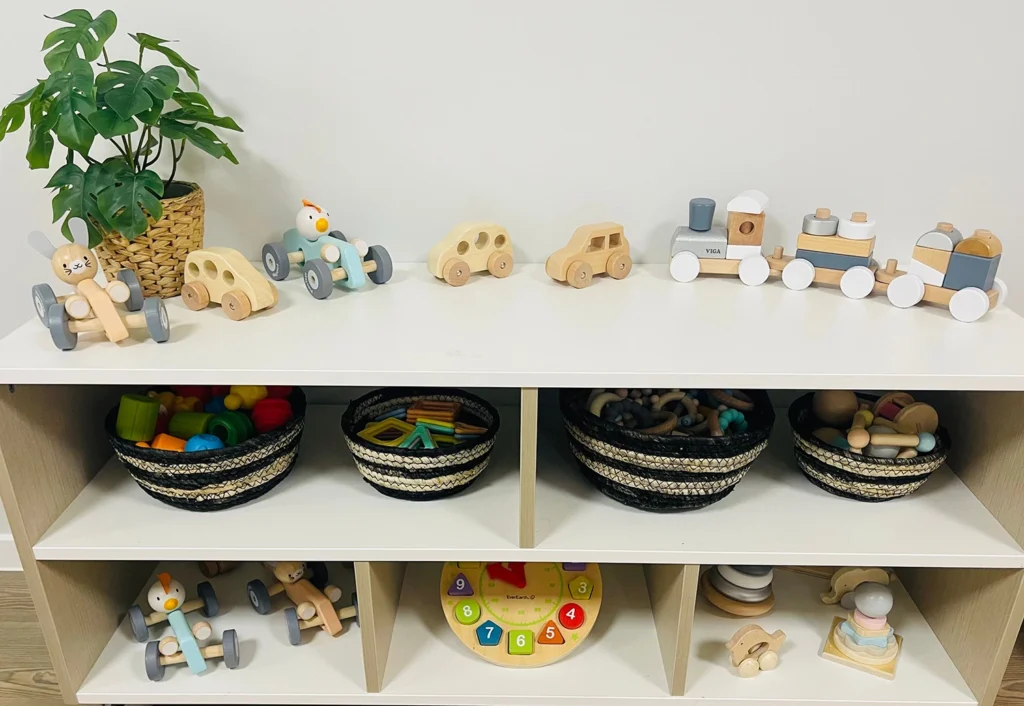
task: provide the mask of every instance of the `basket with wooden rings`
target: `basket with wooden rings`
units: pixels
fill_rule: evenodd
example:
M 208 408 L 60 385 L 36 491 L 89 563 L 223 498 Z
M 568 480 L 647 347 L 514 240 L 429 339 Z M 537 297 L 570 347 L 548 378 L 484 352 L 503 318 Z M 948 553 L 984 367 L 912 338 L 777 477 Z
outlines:
M 453 495 L 467 488 L 487 466 L 500 424 L 498 411 L 485 400 L 469 393 L 454 389 L 385 388 L 368 394 L 351 403 L 342 416 L 342 429 L 347 445 L 364 480 L 381 493 L 392 497 L 409 500 L 433 500 Z M 432 448 L 405 448 L 377 445 L 357 435 L 368 423 L 399 408 L 407 407 L 419 400 L 457 402 L 461 404 L 461 419 L 487 429 L 485 433 L 455 445 Z
M 789 417 L 792 429 L 797 464 L 807 479 L 819 487 L 837 496 L 868 502 L 880 502 L 906 496 L 920 488 L 932 473 L 945 462 L 951 443 L 948 432 L 940 425 L 934 434 L 936 443 L 932 451 L 909 458 L 880 458 L 856 453 L 831 445 L 814 435 L 814 431 L 821 425 L 812 411 L 813 393 L 808 393 L 795 401 L 789 408 Z M 878 398 L 866 395 L 857 396 L 872 402 Z
M 289 397 L 294 417 L 281 427 L 258 435 L 236 445 L 213 450 L 180 452 L 140 447 L 118 436 L 115 427 L 118 411 L 117 406 L 106 416 L 106 432 L 115 453 L 141 488 L 151 496 L 169 505 L 193 511 L 213 511 L 244 504 L 267 493 L 288 475 L 295 463 L 303 430 L 306 399 L 301 389 L 295 387 Z
M 589 390 L 567 389 L 560 392 L 560 406 L 572 453 L 585 477 L 603 493 L 614 500 L 638 509 L 656 512 L 672 512 L 702 508 L 721 500 L 733 490 L 765 447 L 775 419 L 773 408 L 767 394 L 762 391 L 745 391 L 754 408 L 746 413 L 747 427 L 745 431 L 718 437 L 681 436 L 659 436 L 629 429 L 591 414 L 587 407 Z
M 183 285 L 185 261 L 189 253 L 203 247 L 204 225 L 204 194 L 198 184 L 184 184 L 193 190 L 181 196 L 161 200 L 163 211 L 159 221 L 151 222 L 148 231 L 130 241 L 118 233 L 107 234 L 95 249 L 107 279 L 113 281 L 118 271 L 128 268 L 135 271 L 142 286 L 144 295 L 165 298 L 179 296 Z

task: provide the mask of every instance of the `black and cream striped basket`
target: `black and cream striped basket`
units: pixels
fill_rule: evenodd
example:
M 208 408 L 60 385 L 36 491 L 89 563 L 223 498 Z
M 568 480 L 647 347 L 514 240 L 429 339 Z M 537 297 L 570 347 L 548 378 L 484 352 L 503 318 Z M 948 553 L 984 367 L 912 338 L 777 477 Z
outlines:
M 498 411 L 483 399 L 460 390 L 432 388 L 385 388 L 365 395 L 349 405 L 342 417 L 342 428 L 347 445 L 364 480 L 380 492 L 391 497 L 410 500 L 433 500 L 453 495 L 467 488 L 487 466 L 500 424 Z M 420 399 L 461 402 L 460 421 L 488 428 L 487 432 L 474 439 L 452 446 L 443 446 L 433 449 L 407 449 L 374 444 L 356 436 L 368 422 L 396 408 L 408 406 Z
M 585 477 L 608 497 L 635 508 L 656 512 L 671 512 L 702 508 L 722 499 L 733 490 L 765 447 L 775 418 L 773 409 L 766 393 L 759 391 L 745 391 L 755 404 L 755 409 L 746 415 L 749 427 L 746 432 L 720 437 L 692 437 L 649 435 L 621 427 L 591 414 L 585 407 L 590 390 L 567 389 L 560 393 L 560 406 L 572 453 Z
M 116 407 L 106 416 L 106 427 L 108 437 L 115 453 L 141 488 L 151 496 L 169 505 L 194 511 L 214 511 L 240 505 L 264 495 L 286 477 L 295 463 L 304 426 L 306 399 L 301 389 L 294 388 L 289 399 L 293 409 L 294 418 L 280 428 L 258 435 L 238 445 L 220 449 L 184 453 L 139 447 L 117 436 L 115 426 L 118 411 Z
M 795 401 L 789 408 L 789 418 L 793 432 L 794 448 L 798 466 L 808 480 L 819 487 L 837 496 L 868 502 L 881 502 L 909 495 L 922 486 L 931 474 L 943 464 L 948 454 L 951 442 L 947 431 L 941 427 L 936 431 L 936 445 L 934 450 L 911 459 L 877 458 L 854 453 L 829 445 L 812 434 L 819 425 L 812 412 L 813 393 L 808 393 Z M 862 398 L 871 399 L 868 395 L 857 395 Z

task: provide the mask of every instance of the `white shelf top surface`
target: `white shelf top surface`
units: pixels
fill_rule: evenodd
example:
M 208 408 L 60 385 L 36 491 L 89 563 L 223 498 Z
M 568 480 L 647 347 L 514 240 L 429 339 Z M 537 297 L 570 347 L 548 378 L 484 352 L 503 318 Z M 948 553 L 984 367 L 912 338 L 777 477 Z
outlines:
M 768 447 L 729 496 L 705 508 L 681 513 L 650 513 L 610 500 L 582 476 L 555 409 L 542 408 L 538 460 L 535 554 L 542 556 L 574 556 L 576 561 L 632 561 L 650 563 L 705 563 L 837 566 L 854 565 L 1024 568 L 1024 552 L 950 468 L 943 466 L 913 495 L 881 503 L 866 503 L 833 496 L 807 481 L 795 463 L 788 423 L 781 412 Z
M 140 332 L 117 346 L 96 335 L 82 335 L 75 351 L 57 351 L 40 321 L 33 319 L 0 341 L 0 384 L 158 384 L 435 385 L 514 387 L 697 387 L 1024 390 L 1024 319 L 1002 308 L 973 324 L 961 324 L 940 308 L 895 309 L 882 295 L 855 301 L 828 287 L 792 292 L 777 280 L 751 289 L 734 278 L 705 277 L 687 285 L 671 280 L 666 265 L 640 265 L 623 281 L 598 276 L 590 287 L 579 291 L 546 277 L 542 264 L 519 265 L 507 279 L 475 274 L 466 286 L 456 289 L 429 275 L 422 264 L 397 265 L 390 284 L 354 291 L 338 290 L 326 301 L 313 300 L 296 272 L 280 284 L 279 306 L 233 323 L 215 305 L 200 313 L 187 310 L 179 297 L 166 301 L 172 325 L 171 341 L 158 346 Z
M 208 662 L 210 666 L 204 674 L 194 675 L 185 664 L 168 666 L 161 682 L 150 682 L 145 673 L 144 646 L 134 640 L 127 619 L 123 620 L 76 694 L 82 703 L 204 704 L 219 703 L 325 703 L 325 692 L 336 702 L 366 703 L 361 631 L 354 621 L 345 621 L 345 631 L 334 639 L 319 629 L 303 631 L 303 643 L 297 647 L 289 644 L 283 610 L 290 604 L 286 598 L 276 597 L 272 614 L 259 616 L 248 602 L 245 587 L 250 579 L 272 580 L 268 571 L 258 564 L 246 564 L 227 574 L 209 579 L 216 590 L 221 612 L 210 620 L 214 633 L 209 644 L 220 643 L 223 630 L 236 629 L 240 650 L 240 666 L 232 671 L 219 658 Z M 204 580 L 194 562 L 161 564 L 158 571 L 168 571 L 183 583 L 192 598 L 197 582 Z M 329 565 L 331 581 L 343 589 L 345 605 L 355 586 L 351 567 Z M 165 623 L 161 629 L 151 628 L 151 640 L 172 633 Z M 151 582 L 147 582 L 137 601 L 146 611 L 145 595 Z M 190 623 L 205 619 L 197 612 L 186 617 Z
M 752 703 L 800 704 L 804 706 L 875 704 L 923 704 L 946 705 L 977 704 L 976 700 L 922 615 L 898 581 L 893 583 L 894 606 L 888 618 L 896 633 L 904 638 L 894 681 L 890 681 L 823 659 L 820 654 L 834 617 L 846 614 L 845 609 L 820 603 L 819 594 L 829 588 L 828 580 L 777 569 L 773 582 L 775 605 L 771 612 L 758 618 L 746 619 L 730 616 L 718 610 L 699 594 L 693 624 L 687 681 L 686 699 L 702 699 L 720 706 L 745 706 Z M 788 636 L 780 653 L 780 663 L 776 669 L 747 679 L 738 677 L 732 668 L 724 645 L 739 627 L 752 622 L 771 632 L 781 628 Z
M 162 503 L 144 493 L 117 459 L 113 457 L 36 544 L 35 553 L 38 559 L 115 560 L 290 560 L 297 556 L 311 560 L 489 560 L 518 553 L 518 409 L 499 409 L 502 425 L 489 465 L 471 486 L 458 495 L 437 501 L 413 502 L 384 496 L 362 479 L 346 446 L 340 427 L 342 408 L 334 406 L 310 406 L 297 463 L 288 477 L 264 496 L 241 506 L 213 512 L 189 512 Z M 154 532 L 153 527 L 164 527 L 168 531 Z

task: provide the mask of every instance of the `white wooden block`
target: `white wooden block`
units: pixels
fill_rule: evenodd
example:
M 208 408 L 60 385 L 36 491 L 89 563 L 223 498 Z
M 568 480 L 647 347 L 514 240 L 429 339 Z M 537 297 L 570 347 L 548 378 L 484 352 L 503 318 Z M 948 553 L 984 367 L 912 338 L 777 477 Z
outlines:
M 766 194 L 758 190 L 747 190 L 742 192 L 727 203 L 727 211 L 732 212 L 755 214 L 759 214 L 765 212 L 769 204 L 769 200 Z
M 728 244 L 726 251 L 726 259 L 733 260 L 741 260 L 747 257 L 756 255 L 760 256 L 763 254 L 760 246 L 756 245 L 738 245 Z
M 849 219 L 840 218 L 837 232 L 838 236 L 845 238 L 859 240 L 866 240 L 874 237 L 875 221 L 871 220 L 864 222 L 856 222 Z
M 942 286 L 945 275 L 944 273 L 917 260 L 911 260 L 908 273 L 917 275 L 925 284 L 940 287 Z

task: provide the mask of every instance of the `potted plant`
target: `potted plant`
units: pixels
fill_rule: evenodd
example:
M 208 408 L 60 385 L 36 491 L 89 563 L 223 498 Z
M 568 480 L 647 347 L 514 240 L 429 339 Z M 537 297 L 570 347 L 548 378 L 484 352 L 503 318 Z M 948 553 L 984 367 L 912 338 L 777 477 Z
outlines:
M 117 27 L 117 18 L 111 10 L 95 16 L 78 8 L 52 18 L 66 25 L 53 30 L 43 41 L 44 65 L 50 73 L 0 111 L 0 139 L 27 123 L 30 137 L 26 157 L 31 169 L 49 168 L 55 146 L 65 148 L 67 155 L 46 186 L 53 189 L 53 222 L 63 219 L 62 233 L 71 240 L 68 218 L 79 217 L 89 225 L 90 246 L 95 248 L 108 279 L 122 268 L 135 269 L 147 296 L 173 297 L 180 293 L 185 258 L 191 250 L 203 247 L 204 195 L 198 184 L 174 180 L 187 145 L 237 164 L 234 154 L 211 127 L 241 131 L 234 119 L 217 115 L 199 89 L 198 70 L 168 45 L 168 40 L 142 33 L 128 35 L 139 45 L 138 61 L 109 59 L 105 45 Z M 160 55 L 169 63 L 144 68 L 143 59 Z M 188 78 L 194 90 L 184 91 L 179 70 Z M 155 170 L 159 165 L 167 169 L 165 180 Z

